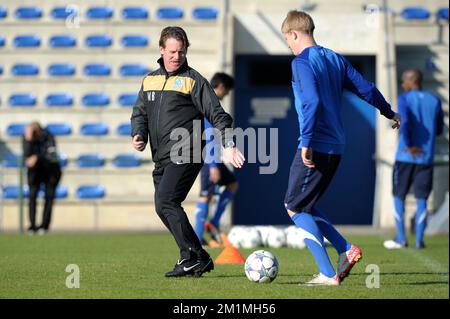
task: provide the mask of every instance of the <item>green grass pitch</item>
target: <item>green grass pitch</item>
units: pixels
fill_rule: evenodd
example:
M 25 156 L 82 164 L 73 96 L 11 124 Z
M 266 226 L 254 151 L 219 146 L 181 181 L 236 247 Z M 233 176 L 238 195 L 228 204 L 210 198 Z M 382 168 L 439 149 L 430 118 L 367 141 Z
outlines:
M 318 272 L 309 251 L 289 248 L 268 249 L 276 255 L 280 264 L 279 276 L 270 284 L 254 284 L 245 277 L 243 265 L 217 265 L 214 271 L 199 278 L 165 278 L 164 273 L 172 268 L 178 257 L 177 247 L 169 234 L 52 234 L 41 236 L 0 235 L 0 298 L 166 298 L 170 299 L 187 298 L 238 298 L 300 299 L 306 298 L 449 298 L 449 236 L 437 236 L 426 238 L 427 248 L 422 250 L 412 248 L 390 251 L 383 248 L 382 243 L 385 238 L 381 236 L 348 236 L 350 241 L 359 245 L 363 252 L 363 259 L 354 267 L 351 275 L 338 287 L 299 287 L 298 282 L 309 280 L 314 272 Z M 68 264 L 78 264 L 80 272 L 80 288 L 66 288 L 66 277 L 71 274 L 65 271 Z M 380 288 L 369 288 L 365 285 L 369 275 L 366 271 L 372 264 L 378 266 L 380 271 Z M 330 257 L 334 264 L 337 259 L 337 253 L 329 247 Z M 240 249 L 241 254 L 246 258 L 254 249 Z M 213 258 L 217 257 L 221 249 L 208 249 Z

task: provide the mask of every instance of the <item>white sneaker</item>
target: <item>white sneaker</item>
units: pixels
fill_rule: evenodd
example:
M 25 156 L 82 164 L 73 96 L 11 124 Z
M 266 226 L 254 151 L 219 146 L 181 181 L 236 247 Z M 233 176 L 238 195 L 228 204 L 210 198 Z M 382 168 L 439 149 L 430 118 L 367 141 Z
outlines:
M 39 228 L 37 232 L 38 235 L 41 236 L 46 234 L 48 232 L 42 228 Z
M 320 273 L 321 274 L 316 274 L 313 279 L 305 283 L 301 283 L 298 285 L 303 286 L 338 286 L 340 283 L 339 277 L 336 275 L 333 277 L 328 277 Z
M 352 268 L 362 257 L 362 252 L 357 246 L 353 245 L 351 245 L 350 249 L 345 252 L 344 252 L 339 255 L 337 269 L 337 274 L 338 276 L 341 280 L 347 276 Z
M 394 240 L 388 240 L 383 243 L 383 244 L 385 248 L 390 249 L 398 249 L 405 248 L 406 246 L 406 245 L 399 243 Z

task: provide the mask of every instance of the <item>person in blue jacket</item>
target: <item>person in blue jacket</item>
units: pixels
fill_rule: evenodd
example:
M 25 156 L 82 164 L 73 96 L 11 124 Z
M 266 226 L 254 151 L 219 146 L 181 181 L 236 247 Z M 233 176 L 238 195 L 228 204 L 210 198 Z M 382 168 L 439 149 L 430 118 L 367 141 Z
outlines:
M 433 173 L 433 162 L 435 146 L 435 137 L 443 132 L 444 123 L 441 102 L 435 95 L 422 89 L 422 73 L 415 69 L 409 69 L 402 73 L 402 87 L 405 92 L 398 97 L 398 109 L 402 119 L 402 125 L 400 132 L 393 173 L 394 216 L 397 232 L 396 239 L 383 242 L 387 249 L 395 249 L 407 247 L 404 223 L 405 207 L 405 198 L 412 185 L 416 200 L 417 206 L 415 218 L 416 242 L 416 248 L 425 248 L 423 238 L 427 220 L 427 199 L 432 189 Z
M 288 187 L 285 198 L 285 206 L 291 219 L 303 234 L 305 243 L 312 254 L 321 272 L 312 280 L 301 285 L 311 286 L 318 285 L 337 286 L 349 273 L 354 264 L 363 256 L 361 250 L 347 241 L 315 206 L 318 201 L 329 185 L 337 169 L 345 148 L 345 139 L 341 116 L 343 90 L 348 90 L 375 107 L 387 118 L 394 120 L 393 128 L 400 127 L 400 116 L 395 113 L 374 84 L 364 79 L 344 57 L 316 43 L 313 34 L 315 27 L 313 20 L 307 13 L 293 10 L 289 12 L 282 25 L 281 30 L 289 47 L 295 56 L 292 62 L 293 79 L 292 84 L 298 116 L 300 132 L 299 145 L 290 169 Z M 324 237 L 335 247 L 339 256 L 337 270 L 333 268 L 324 245 Z M 349 194 L 350 197 L 358 194 Z
M 201 170 L 201 186 L 200 195 L 196 205 L 195 214 L 195 231 L 199 239 L 203 245 L 215 244 L 216 245 L 222 245 L 222 240 L 220 234 L 220 219 L 226 207 L 231 201 L 238 188 L 238 184 L 235 176 L 220 159 L 220 152 L 214 152 L 214 150 L 220 150 L 220 144 L 218 148 L 213 144 L 216 140 L 210 136 L 205 136 L 208 138 L 205 157 L 205 163 Z M 234 78 L 227 74 L 222 72 L 217 72 L 212 77 L 210 83 L 220 101 L 225 98 L 234 87 Z M 209 205 L 212 198 L 216 193 L 220 194 L 212 217 L 208 222 L 207 219 L 209 212 Z M 205 240 L 203 235 L 205 229 L 210 233 L 213 239 L 209 243 Z M 204 121 L 205 125 L 205 130 L 212 130 L 213 128 L 209 121 L 205 117 Z M 219 189 L 224 186 L 223 190 Z

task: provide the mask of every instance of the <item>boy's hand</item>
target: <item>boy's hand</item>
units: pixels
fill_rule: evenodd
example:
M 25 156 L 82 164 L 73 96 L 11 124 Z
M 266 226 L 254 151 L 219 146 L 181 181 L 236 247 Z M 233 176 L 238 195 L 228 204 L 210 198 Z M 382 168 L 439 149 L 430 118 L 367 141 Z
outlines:
M 312 160 L 313 155 L 313 151 L 312 148 L 307 148 L 303 147 L 301 151 L 301 154 L 304 165 L 308 167 L 309 168 L 315 168 L 315 165 Z

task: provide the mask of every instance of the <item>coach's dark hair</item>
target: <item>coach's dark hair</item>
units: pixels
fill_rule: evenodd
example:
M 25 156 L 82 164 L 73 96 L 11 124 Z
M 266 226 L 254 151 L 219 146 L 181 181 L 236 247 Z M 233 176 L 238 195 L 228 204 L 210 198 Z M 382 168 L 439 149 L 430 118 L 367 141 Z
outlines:
M 187 52 L 187 50 L 190 45 L 186 32 L 180 27 L 176 26 L 169 26 L 165 28 L 161 31 L 161 33 L 159 42 L 159 46 L 165 48 L 165 44 L 167 39 L 169 38 L 173 38 L 181 42 L 186 50 Z
M 211 79 L 210 83 L 213 88 L 217 88 L 220 84 L 223 84 L 226 88 L 231 90 L 232 89 L 234 88 L 234 78 L 229 75 L 225 73 L 221 72 L 216 72 Z

